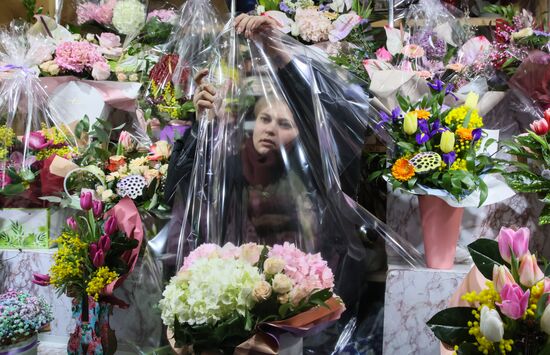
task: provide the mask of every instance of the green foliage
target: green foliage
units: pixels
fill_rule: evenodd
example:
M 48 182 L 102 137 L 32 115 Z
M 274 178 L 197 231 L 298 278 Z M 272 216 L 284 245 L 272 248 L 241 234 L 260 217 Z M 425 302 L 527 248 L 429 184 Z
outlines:
M 481 238 L 468 245 L 468 247 L 471 256 L 475 264 L 479 270 L 487 279 L 492 280 L 493 266 L 507 265 L 500 255 L 497 242 L 493 240 Z
M 165 43 L 170 35 L 172 31 L 173 25 L 169 23 L 160 21 L 157 17 L 154 17 L 144 25 L 140 39 L 141 43 L 153 46 Z
M 279 1 L 277 0 L 260 0 L 258 1 L 259 5 L 264 6 L 265 10 L 266 11 L 279 10 Z
M 26 21 L 31 23 L 35 14 L 42 14 L 43 10 L 43 8 L 42 7 L 36 8 L 36 0 L 22 0 L 22 3 L 25 9 L 26 13 Z
M 509 22 L 511 23 L 513 22 L 513 18 L 516 14 L 518 12 L 518 8 L 517 5 L 514 5 L 510 4 L 505 6 L 493 4 L 484 7 L 482 11 L 502 16 L 503 17 Z
M 427 323 L 428 327 L 434 332 L 434 334 L 438 339 L 446 344 L 453 346 L 462 344 L 464 342 L 474 342 L 475 338 L 469 334 L 468 321 L 474 322 L 476 320 L 472 313 L 473 308 L 469 307 L 455 307 L 442 310 L 433 316 Z

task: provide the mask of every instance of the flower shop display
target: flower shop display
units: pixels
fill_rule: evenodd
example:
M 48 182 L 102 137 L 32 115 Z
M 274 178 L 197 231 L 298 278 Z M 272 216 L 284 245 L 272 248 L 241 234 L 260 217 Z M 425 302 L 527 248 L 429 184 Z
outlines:
M 15 290 L 10 290 L 0 295 L 0 353 L 5 354 L 23 354 L 27 355 L 36 354 L 38 345 L 37 334 L 40 330 L 48 325 L 53 319 L 51 307 L 42 297 L 33 296 L 26 292 Z
M 550 148 L 549 143 L 547 138 L 550 124 L 550 108 L 544 112 L 544 116 L 537 120 L 531 123 L 530 128 L 525 134 L 521 134 L 504 143 L 508 153 L 517 158 L 517 160 L 511 162 L 513 170 L 503 174 L 508 182 L 509 186 L 518 192 L 529 193 L 536 193 L 541 197 L 540 201 L 545 204 L 540 214 L 538 221 L 541 225 L 550 223 L 550 207 L 548 204 L 550 201 L 550 162 L 548 159 Z
M 307 254 L 288 243 L 271 247 L 250 243 L 237 247 L 229 243 L 221 247 L 214 244 L 203 244 L 189 254 L 185 259 L 182 267 L 166 288 L 160 303 L 163 320 L 173 335 L 173 347 L 189 347 L 196 352 L 212 350 L 227 353 L 243 351 L 258 351 L 262 348 L 277 354 L 284 349 L 279 349 L 277 339 L 286 332 L 299 337 L 316 332 L 338 319 L 345 307 L 332 292 L 335 278 L 320 254 Z
M 452 268 L 464 205 L 480 206 L 487 202 L 489 191 L 486 179 L 490 173 L 500 170 L 495 160 L 485 152 L 487 147 L 494 143 L 494 139 L 488 139 L 482 145 L 482 138 L 487 135 L 483 130 L 483 119 L 477 112 L 477 96 L 474 92 L 469 94 L 464 105 L 453 108 L 444 105 L 443 101 L 447 95 L 451 95 L 450 86 L 437 80 L 429 84 L 432 91 L 432 95 L 424 96 L 419 102 L 412 102 L 405 98 L 398 96 L 400 106 L 393 109 L 391 116 L 381 113 L 380 129 L 387 133 L 395 146 L 391 149 L 387 160 L 382 160 L 383 168 L 370 174 L 370 180 L 382 175 L 394 189 L 399 188 L 409 192 L 419 194 L 419 203 L 424 237 L 426 261 L 429 268 Z M 504 188 L 496 199 L 504 199 L 511 196 Z
M 470 307 L 455 307 L 444 309 L 433 316 L 427 323 L 438 339 L 448 347 L 460 354 L 544 354 L 549 351 L 548 338 L 550 322 L 550 309 L 548 305 L 549 280 L 541 269 L 538 258 L 528 250 L 530 234 L 528 228 L 512 229 L 503 227 L 499 233 L 497 241 L 481 238 L 468 246 L 471 255 L 478 269 L 488 280 L 483 290 L 469 292 L 463 295 L 462 299 L 470 304 Z
M 126 198 L 106 213 L 104 203 L 93 198 L 92 192 L 86 191 L 80 195 L 80 206 L 85 215 L 69 217 L 62 233 L 56 240 L 59 249 L 54 255 L 54 262 L 47 274 L 34 273 L 33 283 L 43 286 L 53 285 L 59 294 L 66 294 L 73 299 L 73 316 L 76 322 L 75 331 L 71 334 L 68 346 L 68 354 L 78 354 L 83 352 L 112 354 L 116 348 L 116 340 L 112 331 L 109 327 L 108 320 L 112 305 L 127 307 L 125 303 L 113 296 L 114 289 L 120 286 L 129 273 L 133 270 L 141 245 L 143 235 L 141 221 L 131 216 L 138 216 L 134 204 Z

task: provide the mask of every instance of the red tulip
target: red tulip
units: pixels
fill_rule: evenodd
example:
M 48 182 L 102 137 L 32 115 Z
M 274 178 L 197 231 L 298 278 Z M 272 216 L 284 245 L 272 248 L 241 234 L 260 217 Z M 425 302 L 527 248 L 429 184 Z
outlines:
M 98 245 L 98 247 L 106 253 L 110 250 L 111 242 L 110 238 L 106 235 L 102 235 L 99 240 Z
M 92 202 L 92 209 L 94 217 L 98 218 L 102 215 L 103 209 L 103 203 L 100 201 L 95 200 L 93 201 Z
M 93 207 L 92 200 L 92 196 L 91 192 L 82 192 L 80 196 L 80 205 L 82 209 L 83 210 L 87 211 L 89 210 Z
M 46 274 L 34 273 L 32 283 L 36 284 L 40 286 L 48 286 L 50 283 L 50 276 Z
M 110 236 L 110 235 L 114 234 L 117 230 L 117 222 L 116 217 L 112 216 L 110 216 L 106 221 L 104 225 L 104 228 L 105 234 Z
M 549 129 L 549 124 L 546 119 L 540 119 L 533 121 L 530 125 L 530 127 L 537 135 L 542 136 L 547 134 Z

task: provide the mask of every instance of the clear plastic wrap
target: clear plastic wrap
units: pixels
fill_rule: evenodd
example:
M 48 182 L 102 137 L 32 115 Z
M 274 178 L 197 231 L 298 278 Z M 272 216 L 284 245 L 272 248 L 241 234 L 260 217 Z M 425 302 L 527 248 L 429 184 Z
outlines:
M 290 242 L 306 252 L 319 252 L 329 263 L 336 276 L 335 292 L 343 298 L 349 311 L 324 339 L 320 338 L 315 348 L 325 352 L 332 348 L 340 330 L 356 311 L 361 294 L 356 287 L 364 282 L 363 270 L 370 256 L 364 245 L 367 234 L 373 233 L 383 238 L 411 266 L 422 264 L 420 254 L 355 201 L 359 176 L 359 160 L 367 127 L 376 125 L 376 114 L 362 88 L 365 84 L 328 61 L 324 56 L 277 31 L 262 33 L 251 41 L 237 34 L 229 21 L 210 54 L 207 82 L 215 89 L 214 108 L 200 113 L 193 127 L 176 144 L 171 160 L 166 192 L 174 191 L 173 198 L 182 200 L 181 231 L 178 248 L 177 267 L 181 266 L 185 256 L 198 245 L 204 243 L 224 244 L 228 242 L 238 245 L 253 242 L 269 244 Z
M 74 128 L 60 122 L 48 106 L 48 98 L 38 79 L 38 64 L 52 55 L 53 46 L 48 39 L 40 36 L 27 36 L 25 27 L 13 25 L 8 29 L 0 30 L 0 128 L 1 132 L 0 151 L 0 197 L 2 207 L 45 207 L 45 202 L 40 197 L 58 194 L 62 191 L 62 179 L 54 171 L 59 158 L 72 159 L 77 150 L 75 137 L 73 133 Z
M 76 0 L 76 5 L 77 23 L 80 25 L 92 23 L 101 27 L 115 29 L 118 33 L 131 36 L 138 34 L 145 23 L 147 18 L 147 14 L 148 0 Z

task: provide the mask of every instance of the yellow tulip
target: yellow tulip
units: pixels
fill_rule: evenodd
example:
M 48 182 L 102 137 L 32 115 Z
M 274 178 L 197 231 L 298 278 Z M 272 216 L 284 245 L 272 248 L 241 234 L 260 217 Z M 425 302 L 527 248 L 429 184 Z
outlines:
M 418 126 L 418 122 L 417 113 L 415 112 L 408 112 L 404 117 L 403 129 L 406 134 L 411 135 L 415 134 L 417 130 Z
M 464 106 L 471 110 L 473 110 L 477 109 L 478 99 L 479 101 L 479 96 L 477 93 L 473 92 L 469 92 L 465 100 Z
M 444 153 L 449 153 L 454 150 L 455 138 L 455 134 L 450 131 L 444 131 L 441 136 L 440 146 L 440 150 Z

